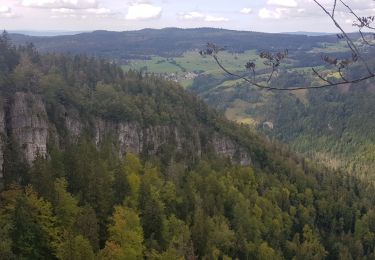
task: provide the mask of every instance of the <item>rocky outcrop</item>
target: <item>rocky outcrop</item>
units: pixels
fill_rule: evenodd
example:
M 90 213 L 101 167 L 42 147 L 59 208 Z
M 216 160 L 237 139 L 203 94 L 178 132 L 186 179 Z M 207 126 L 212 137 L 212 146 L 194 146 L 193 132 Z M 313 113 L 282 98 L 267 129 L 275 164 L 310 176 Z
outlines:
M 27 162 L 31 164 L 38 154 L 44 157 L 47 153 L 48 129 L 48 119 L 45 106 L 40 96 L 27 93 L 18 92 L 14 96 L 9 109 L 9 127 L 8 125 L 10 135 L 20 146 L 22 152 Z
M 139 154 L 146 152 L 150 155 L 155 155 L 162 145 L 170 143 L 174 144 L 177 151 L 182 151 L 187 140 L 179 131 L 176 127 L 170 126 L 153 126 L 144 128 L 135 122 L 125 122 L 115 123 L 96 118 L 94 123 L 95 127 L 95 141 L 98 146 L 105 138 L 110 137 L 118 142 L 119 152 L 120 156 L 124 156 L 128 152 Z M 197 154 L 200 154 L 200 144 L 198 144 Z M 196 140 L 191 140 L 191 142 L 196 142 Z
M 37 155 L 47 156 L 47 146 L 48 140 L 56 140 L 63 147 L 65 147 L 65 139 L 75 143 L 85 130 L 93 134 L 95 141 L 98 146 L 107 138 L 115 141 L 119 151 L 119 156 L 123 156 L 129 152 L 138 154 L 142 153 L 152 155 L 156 154 L 164 145 L 168 145 L 168 149 L 173 149 L 178 152 L 183 152 L 187 151 L 195 153 L 197 157 L 201 156 L 202 151 L 207 150 L 212 150 L 217 154 L 228 158 L 233 161 L 242 165 L 248 165 L 252 163 L 249 155 L 246 150 L 229 138 L 216 133 L 209 137 L 208 143 L 211 148 L 207 148 L 207 142 L 203 145 L 201 142 L 199 131 L 190 131 L 189 135 L 181 128 L 171 125 L 160 125 L 145 127 L 136 122 L 115 122 L 96 117 L 89 119 L 83 120 L 78 111 L 71 108 L 62 107 L 60 110 L 60 115 L 58 123 L 54 124 L 48 117 L 45 105 L 41 96 L 29 93 L 17 92 L 10 99 L 3 102 L 3 106 L 0 106 L 0 133 L 1 137 L 0 144 L 0 186 L 2 177 L 4 145 L 7 138 L 12 138 L 19 146 L 19 148 L 25 160 L 28 164 L 32 164 Z M 61 129 L 58 128 L 64 128 L 64 137 L 61 136 Z
M 248 153 L 246 150 L 234 142 L 230 139 L 226 137 L 217 134 L 213 137 L 212 141 L 215 152 L 217 154 L 230 159 L 232 161 L 241 165 L 246 166 L 251 164 L 251 159 Z

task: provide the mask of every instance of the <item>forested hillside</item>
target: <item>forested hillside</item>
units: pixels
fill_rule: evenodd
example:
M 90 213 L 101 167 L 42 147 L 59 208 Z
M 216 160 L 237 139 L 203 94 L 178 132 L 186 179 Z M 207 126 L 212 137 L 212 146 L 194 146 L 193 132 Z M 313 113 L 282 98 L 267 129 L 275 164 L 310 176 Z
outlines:
M 314 36 L 260 33 L 256 32 L 243 32 L 208 28 L 188 29 L 167 28 L 160 30 L 147 29 L 138 31 L 124 32 L 99 31 L 71 36 L 47 37 L 32 37 L 21 35 L 10 35 L 15 43 L 33 42 L 41 52 L 66 52 L 92 55 L 118 61 L 126 71 L 130 70 L 160 77 L 179 82 L 197 94 L 231 120 L 244 124 L 271 137 L 276 138 L 291 145 L 296 150 L 311 158 L 322 161 L 331 167 L 343 169 L 351 174 L 372 179 L 375 174 L 374 144 L 375 135 L 373 129 L 375 103 L 373 85 L 374 81 L 368 81 L 361 85 L 337 87 L 328 90 L 308 91 L 300 91 L 288 93 L 274 93 L 257 90 L 232 77 L 227 77 L 214 61 L 200 57 L 197 50 L 210 41 L 226 49 L 219 58 L 230 71 L 242 72 L 247 61 L 255 62 L 260 74 L 265 72 L 263 60 L 259 58 L 259 52 L 265 50 L 273 52 L 288 48 L 289 52 L 280 72 L 273 82 L 273 86 L 287 87 L 311 86 L 318 83 L 319 79 L 312 73 L 311 67 L 315 67 L 322 73 L 335 78 L 335 74 L 330 75 L 322 57 L 326 56 L 344 58 L 351 55 L 344 41 L 339 41 L 335 35 Z M 374 55 L 373 49 L 365 55 L 369 57 Z M 152 115 L 150 120 L 156 119 Z M 358 39 L 352 34 L 353 39 Z
M 3 188 L 0 194 L 0 259 L 252 259 L 373 259 L 375 255 L 375 194 L 373 185 L 341 172 L 334 172 L 304 159 L 277 142 L 271 142 L 261 136 L 227 120 L 208 107 L 196 96 L 185 91 L 178 85 L 153 76 L 148 77 L 136 72 L 125 73 L 114 63 L 87 57 L 56 54 L 40 54 L 31 46 L 14 48 L 5 34 L 0 39 L 0 86 L 4 116 L 3 148 Z M 136 136 L 142 141 L 134 148 Z
M 315 159 L 322 161 L 334 168 L 341 168 L 353 174 L 373 180 L 375 173 L 375 134 L 373 130 L 375 121 L 375 103 L 374 80 L 369 80 L 361 83 L 317 90 L 302 90 L 283 93 L 278 92 L 272 93 L 261 91 L 245 83 L 229 79 L 223 82 L 217 79 L 203 75 L 195 80 L 192 88 L 195 92 L 200 93 L 207 102 L 216 107 L 228 117 L 238 122 L 246 124 L 269 136 L 290 144 L 295 150 Z M 291 70 L 280 73 L 272 82 L 272 86 L 285 87 L 313 86 L 320 79 L 305 71 Z M 360 73 L 361 69 L 357 69 L 356 73 Z M 372 59 L 370 64 L 375 64 Z

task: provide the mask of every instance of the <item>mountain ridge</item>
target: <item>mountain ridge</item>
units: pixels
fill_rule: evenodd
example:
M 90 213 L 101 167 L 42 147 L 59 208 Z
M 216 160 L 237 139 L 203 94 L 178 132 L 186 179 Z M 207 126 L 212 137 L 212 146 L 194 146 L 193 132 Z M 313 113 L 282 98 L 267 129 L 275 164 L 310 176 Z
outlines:
M 310 48 L 323 41 L 328 42 L 336 42 L 336 36 L 319 36 L 311 37 L 303 35 L 296 35 L 278 34 L 244 31 L 239 31 L 209 28 L 186 29 L 170 28 L 163 29 L 146 29 L 134 31 L 115 32 L 102 30 L 93 32 L 67 36 L 45 37 L 36 37 L 13 34 L 10 35 L 15 44 L 24 44 L 31 41 L 39 50 L 47 52 L 60 52 L 83 53 L 109 59 L 119 59 L 137 55 L 145 57 L 157 54 L 164 56 L 180 55 L 189 50 L 201 49 L 207 42 L 213 42 L 221 46 L 230 46 L 231 50 L 237 52 L 242 52 L 249 49 L 287 49 Z

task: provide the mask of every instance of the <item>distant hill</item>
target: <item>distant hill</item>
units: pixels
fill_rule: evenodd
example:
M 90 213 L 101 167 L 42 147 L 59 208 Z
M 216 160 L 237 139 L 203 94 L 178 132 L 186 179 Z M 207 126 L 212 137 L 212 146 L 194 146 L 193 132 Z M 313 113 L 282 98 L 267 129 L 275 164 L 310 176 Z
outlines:
M 97 31 L 72 35 L 49 37 L 43 37 L 29 36 L 21 34 L 11 34 L 12 40 L 17 44 L 24 44 L 31 41 L 40 51 L 47 52 L 59 52 L 84 53 L 99 57 L 115 59 L 146 58 L 151 55 L 167 56 L 178 56 L 189 50 L 201 48 L 208 42 L 213 42 L 221 46 L 227 46 L 229 51 L 242 52 L 253 49 L 275 49 L 304 50 L 319 46 L 321 42 L 333 43 L 337 41 L 336 36 L 329 35 L 312 37 L 304 35 L 276 34 L 267 33 L 206 28 L 188 29 L 166 28 L 161 30 L 153 29 L 145 29 L 137 31 L 126 31 L 122 32 L 104 31 Z
M 9 33 L 14 34 L 22 34 L 28 36 L 45 36 L 49 37 L 65 35 L 73 35 L 83 33 L 86 31 L 41 31 L 23 30 L 10 30 Z
M 301 31 L 297 31 L 295 32 L 283 32 L 283 34 L 298 35 L 315 36 L 320 36 L 335 35 L 335 33 L 318 32 L 313 32 Z

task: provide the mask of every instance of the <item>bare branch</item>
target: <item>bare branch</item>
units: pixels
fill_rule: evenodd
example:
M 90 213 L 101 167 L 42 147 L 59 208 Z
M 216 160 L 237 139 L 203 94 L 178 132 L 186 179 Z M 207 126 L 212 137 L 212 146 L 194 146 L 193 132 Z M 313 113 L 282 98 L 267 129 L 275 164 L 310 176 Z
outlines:
M 351 58 L 348 58 L 339 60 L 335 57 L 323 56 L 322 59 L 328 64 L 335 67 L 340 77 L 338 80 L 331 80 L 319 73 L 316 69 L 312 68 L 313 73 L 322 81 L 326 83 L 318 86 L 308 86 L 285 88 L 272 87 L 269 84 L 280 65 L 282 60 L 286 58 L 288 54 L 288 50 L 274 54 L 264 51 L 259 54 L 260 58 L 265 59 L 264 64 L 270 67 L 271 71 L 266 80 L 267 84 L 262 84 L 257 81 L 255 77 L 255 62 L 249 62 L 245 65 L 246 69 L 253 72 L 253 79 L 238 74 L 230 71 L 222 65 L 217 56 L 222 49 L 211 43 L 208 43 L 206 51 L 200 51 L 200 55 L 207 55 L 212 56 L 220 68 L 227 74 L 243 80 L 252 85 L 261 89 L 272 90 L 288 91 L 306 89 L 315 89 L 333 87 L 351 83 L 354 84 L 370 79 L 375 78 L 375 73 L 371 70 L 369 65 L 360 52 L 359 48 L 344 30 L 338 22 L 335 17 L 338 1 L 336 0 L 334 0 L 331 14 L 318 0 L 313 0 L 330 18 L 341 33 L 337 35 L 338 39 L 345 40 L 352 54 Z M 347 8 L 351 14 L 355 16 L 359 24 L 352 24 L 359 28 L 359 32 L 362 38 L 363 42 L 369 46 L 375 46 L 375 45 L 368 41 L 365 35 L 362 31 L 363 28 L 374 29 L 370 24 L 375 21 L 375 16 L 359 17 L 343 0 L 339 0 L 341 4 Z M 369 75 L 356 78 L 357 79 L 349 79 L 344 75 L 343 70 L 348 68 L 349 66 L 359 60 Z
M 361 36 L 363 42 L 368 45 L 374 47 L 375 47 L 375 44 L 371 43 L 366 39 L 364 34 L 363 33 L 361 29 L 360 28 L 359 32 Z
M 341 32 L 347 41 L 349 48 L 353 51 L 351 52 L 355 53 L 364 65 L 366 69 L 370 75 L 374 75 L 373 74 L 368 64 L 361 54 L 357 47 L 352 40 L 343 29 L 337 21 L 334 16 L 333 16 L 329 13 L 325 7 L 316 0 L 312 0 L 331 18 L 331 19 L 335 25 Z M 341 2 L 343 1 L 341 0 L 340 0 Z
M 281 88 L 274 87 L 260 84 L 244 76 L 242 76 L 230 71 L 223 66 L 216 55 L 213 55 L 213 57 L 216 62 L 221 69 L 226 73 L 239 79 L 241 79 L 254 86 L 258 88 L 267 90 L 286 91 L 300 90 L 309 89 L 317 89 L 326 88 L 343 85 L 350 83 L 355 84 L 375 77 L 375 75 L 370 75 L 352 80 L 348 81 L 330 82 L 326 84 L 322 85 L 314 86 L 301 87 Z M 327 80 L 323 78 L 323 80 L 327 82 Z M 319 72 L 318 75 L 320 75 Z
M 353 10 L 350 6 L 345 3 L 344 1 L 340 0 L 341 3 L 348 9 L 351 14 L 355 16 L 355 17 L 360 23 L 360 25 L 361 27 L 365 27 L 369 29 L 375 30 L 375 27 L 370 26 L 370 23 L 368 22 L 364 22 L 363 18 L 359 17 Z
M 334 2 L 332 12 L 332 16 L 336 15 L 335 14 L 335 12 L 337 4 L 337 0 L 334 0 Z
M 328 84 L 333 85 L 334 83 L 329 80 L 325 78 L 313 68 L 312 69 L 312 70 L 314 73 L 316 75 L 323 81 L 327 82 Z
M 342 68 L 338 68 L 340 69 L 338 71 L 340 76 L 343 81 L 344 79 L 344 81 L 349 83 L 350 81 L 345 78 L 342 73 Z

